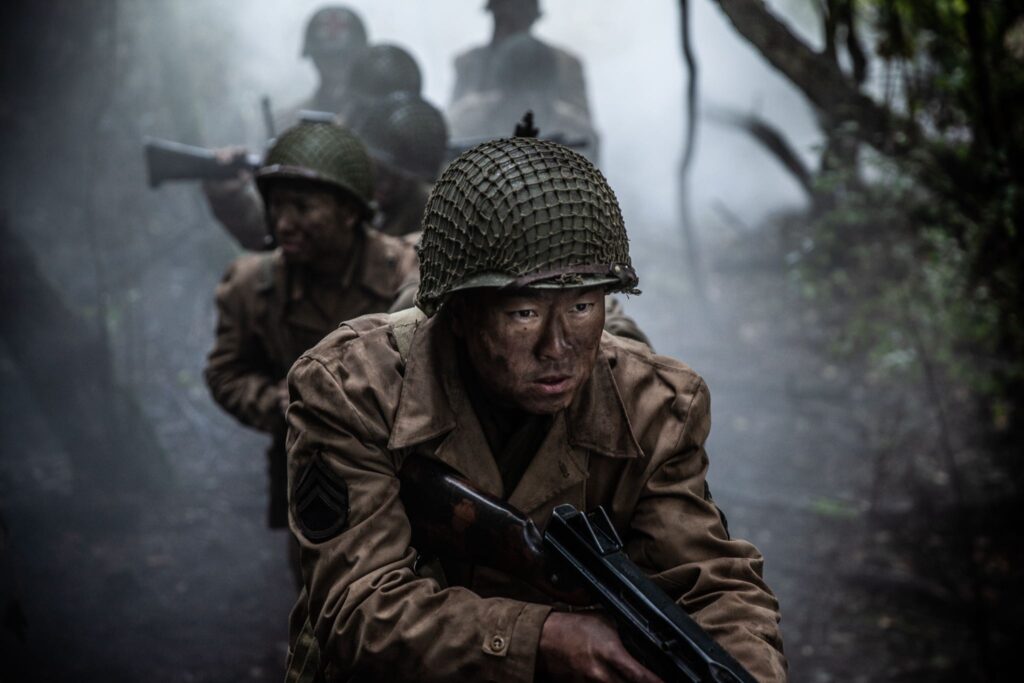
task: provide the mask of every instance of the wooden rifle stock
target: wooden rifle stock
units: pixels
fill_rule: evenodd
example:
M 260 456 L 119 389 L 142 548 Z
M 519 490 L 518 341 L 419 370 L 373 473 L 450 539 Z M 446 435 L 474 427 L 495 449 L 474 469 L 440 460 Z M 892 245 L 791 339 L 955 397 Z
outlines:
M 408 456 L 400 472 L 401 498 L 413 530 L 413 545 L 422 552 L 437 553 L 458 561 L 496 568 L 538 589 L 560 602 L 575 605 L 593 604 L 593 599 L 589 593 L 579 588 L 564 588 L 551 579 L 558 574 L 550 564 L 543 547 L 543 536 L 530 519 L 504 501 L 476 488 L 454 469 L 437 460 L 418 456 Z
M 167 181 L 182 181 L 228 179 L 236 177 L 239 171 L 243 169 L 253 170 L 260 165 L 260 155 L 250 153 L 226 163 L 218 159 L 214 150 L 156 138 L 145 138 L 143 144 L 144 156 L 148 183 L 151 188 L 155 188 Z

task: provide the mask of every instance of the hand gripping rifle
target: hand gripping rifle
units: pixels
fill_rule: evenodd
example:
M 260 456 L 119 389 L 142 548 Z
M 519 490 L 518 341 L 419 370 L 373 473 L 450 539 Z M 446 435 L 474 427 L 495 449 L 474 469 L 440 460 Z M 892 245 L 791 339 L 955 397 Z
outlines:
M 557 601 L 573 605 L 600 605 L 616 624 L 624 645 L 637 660 L 669 683 L 756 683 L 755 679 L 718 644 L 635 564 L 624 554 L 623 544 L 602 507 L 586 515 L 570 505 L 557 506 L 543 535 L 528 517 L 505 502 L 478 489 L 447 465 L 427 457 L 409 456 L 400 471 L 401 497 L 413 530 L 413 544 L 417 549 L 459 561 L 496 568 L 543 591 Z
M 166 181 L 219 180 L 235 178 L 240 170 L 254 171 L 261 165 L 262 154 L 248 152 L 235 154 L 232 158 L 226 161 L 218 157 L 216 150 L 148 136 L 143 139 L 143 147 L 149 187 L 154 189 Z M 268 140 L 273 140 L 276 134 L 269 96 L 262 96 L 260 103 L 260 108 Z

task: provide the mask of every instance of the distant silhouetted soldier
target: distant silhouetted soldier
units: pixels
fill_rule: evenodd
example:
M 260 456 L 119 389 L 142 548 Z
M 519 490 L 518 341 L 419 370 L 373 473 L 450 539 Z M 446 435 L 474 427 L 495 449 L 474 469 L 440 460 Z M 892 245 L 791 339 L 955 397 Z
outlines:
M 335 113 L 341 123 L 355 130 L 362 128 L 380 102 L 392 95 L 399 94 L 420 97 L 422 89 L 422 71 L 414 56 L 407 50 L 397 44 L 375 44 L 366 49 L 353 64 L 347 101 Z
M 447 153 L 448 131 L 444 116 L 437 108 L 417 95 L 409 93 L 394 93 L 375 104 L 363 125 L 355 130 L 366 146 L 374 164 L 375 196 L 378 212 L 374 227 L 389 235 L 406 235 L 419 231 L 424 207 L 431 188 L 439 174 Z
M 560 65 L 565 62 L 560 52 L 527 33 L 520 33 L 505 39 L 488 56 L 488 70 L 493 75 L 491 87 L 485 90 L 468 92 L 452 105 L 448 113 L 453 138 L 457 143 L 508 136 L 526 111 L 533 111 L 533 120 L 542 138 L 548 138 L 572 147 L 596 164 L 598 157 L 598 137 L 587 110 L 581 107 L 563 87 Z
M 493 90 L 504 85 L 499 74 L 495 72 L 495 63 L 499 48 L 508 38 L 522 34 L 529 34 L 533 25 L 541 16 L 538 0 L 488 0 L 486 8 L 493 16 L 493 31 L 490 43 L 470 50 L 458 56 L 455 61 L 456 80 L 450 104 L 452 108 L 466 95 Z M 541 42 L 552 54 L 554 72 L 552 77 L 562 98 L 575 107 L 589 120 L 590 113 L 582 65 L 579 59 L 567 51 Z
M 340 112 L 349 98 L 353 65 L 367 49 L 367 31 L 361 18 L 352 9 L 342 6 L 326 6 L 315 12 L 306 25 L 302 56 L 311 60 L 318 74 L 319 82 L 316 91 L 308 98 L 281 113 L 277 117 L 280 128 L 297 124 L 299 112 L 304 110 Z

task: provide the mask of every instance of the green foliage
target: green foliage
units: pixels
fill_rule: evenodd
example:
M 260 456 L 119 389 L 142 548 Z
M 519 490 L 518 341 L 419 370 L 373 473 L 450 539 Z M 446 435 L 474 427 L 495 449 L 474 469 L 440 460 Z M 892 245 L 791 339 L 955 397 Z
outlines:
M 818 515 L 826 517 L 842 519 L 852 519 L 858 517 L 861 513 L 856 507 L 847 502 L 832 498 L 820 497 L 813 500 L 810 505 L 811 511 Z
M 874 381 L 920 378 L 922 353 L 944 370 L 947 376 L 986 397 L 996 398 L 1009 389 L 1007 382 L 1024 378 L 1022 362 L 1001 363 L 999 342 L 1002 319 L 997 303 L 984 285 L 971 282 L 969 266 L 970 252 L 951 236 L 949 223 L 959 218 L 953 209 L 922 195 L 912 180 L 891 165 L 878 181 L 856 193 L 850 193 L 813 222 L 799 249 L 788 255 L 794 278 L 805 297 L 843 314 L 833 321 L 833 351 L 846 359 L 864 358 Z M 991 372 L 998 365 L 1000 373 Z
M 842 311 L 833 318 L 833 349 L 846 358 L 863 360 L 872 381 L 919 379 L 926 363 L 948 383 L 966 388 L 987 407 L 997 430 L 1013 425 L 1022 408 L 1018 396 L 1024 386 L 1024 292 L 1021 270 L 1024 259 L 1024 120 L 1019 103 L 1024 101 L 1024 2 L 865 0 L 857 4 L 861 32 L 873 38 L 873 57 L 885 86 L 885 103 L 895 116 L 909 116 L 921 135 L 913 152 L 828 156 L 816 185 L 816 212 L 787 258 L 800 291 L 826 313 Z M 826 131 L 829 149 L 858 148 L 857 130 L 839 122 Z

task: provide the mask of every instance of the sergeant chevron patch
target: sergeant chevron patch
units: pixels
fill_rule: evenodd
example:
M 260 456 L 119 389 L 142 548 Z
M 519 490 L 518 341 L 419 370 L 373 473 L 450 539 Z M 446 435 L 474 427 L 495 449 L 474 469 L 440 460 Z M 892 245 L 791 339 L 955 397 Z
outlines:
M 348 516 L 349 505 L 347 484 L 341 476 L 331 470 L 318 452 L 309 462 L 298 477 L 292 496 L 293 513 L 296 524 L 306 539 L 313 543 L 320 543 L 335 537 L 344 530 Z

